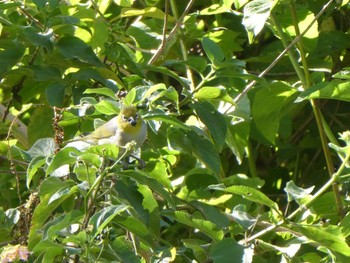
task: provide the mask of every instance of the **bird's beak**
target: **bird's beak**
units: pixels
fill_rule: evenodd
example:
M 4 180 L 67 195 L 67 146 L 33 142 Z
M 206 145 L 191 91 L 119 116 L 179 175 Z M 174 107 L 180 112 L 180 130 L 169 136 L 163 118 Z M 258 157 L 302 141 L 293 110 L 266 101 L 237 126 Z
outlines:
M 132 120 L 130 123 L 132 126 L 136 126 L 137 123 L 136 120 Z

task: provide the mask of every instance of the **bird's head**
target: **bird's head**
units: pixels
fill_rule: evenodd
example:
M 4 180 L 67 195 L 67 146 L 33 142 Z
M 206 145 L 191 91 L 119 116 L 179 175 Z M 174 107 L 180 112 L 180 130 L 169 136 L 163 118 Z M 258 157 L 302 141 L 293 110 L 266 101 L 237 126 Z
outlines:
M 140 130 L 142 126 L 142 119 L 137 110 L 134 106 L 126 106 L 124 104 L 119 114 L 117 119 L 118 123 L 118 128 L 119 128 L 125 132 L 132 134 L 138 133 Z

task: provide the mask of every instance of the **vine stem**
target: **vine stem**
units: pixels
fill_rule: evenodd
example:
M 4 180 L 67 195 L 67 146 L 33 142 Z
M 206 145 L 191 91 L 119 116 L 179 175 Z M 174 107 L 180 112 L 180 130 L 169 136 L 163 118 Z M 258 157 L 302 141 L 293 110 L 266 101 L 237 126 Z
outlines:
M 169 34 L 169 35 L 167 38 L 163 39 L 161 44 L 157 50 L 148 63 L 148 65 L 151 65 L 155 63 L 163 53 L 165 51 L 168 44 L 175 36 L 177 32 L 180 28 L 185 17 L 188 13 L 192 6 L 195 1 L 196 0 L 191 0 L 187 5 L 181 16 L 182 17 L 179 17 L 174 27 Z
M 259 78 L 261 78 L 267 74 L 279 61 L 296 43 L 300 41 L 300 40 L 309 30 L 312 26 L 327 9 L 334 0 L 330 0 L 325 4 L 321 10 L 315 17 L 302 33 L 295 38 L 293 40 L 275 59 L 265 70 L 258 75 Z M 256 84 L 256 80 L 251 81 L 242 92 L 234 98 L 234 103 L 236 103 L 242 99 L 254 86 Z
M 300 213 L 310 207 L 311 204 L 323 194 L 337 181 L 344 170 L 350 159 L 350 146 L 347 146 L 346 156 L 343 160 L 341 165 L 335 174 L 333 174 L 329 181 L 325 184 L 312 196 L 308 202 L 303 205 L 298 207 L 294 212 L 290 214 L 287 218 L 280 221 L 274 225 L 269 226 L 263 230 L 248 238 L 244 240 L 244 243 L 249 243 L 256 239 L 273 230 L 281 226 L 287 221 L 291 220 L 295 217 Z

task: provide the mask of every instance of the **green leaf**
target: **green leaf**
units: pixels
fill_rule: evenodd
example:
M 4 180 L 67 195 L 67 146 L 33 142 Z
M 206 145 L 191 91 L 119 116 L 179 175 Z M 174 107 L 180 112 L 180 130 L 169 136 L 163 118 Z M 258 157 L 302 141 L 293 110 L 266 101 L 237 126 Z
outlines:
M 198 159 L 202 162 L 218 177 L 220 177 L 221 169 L 221 161 L 218 153 L 213 144 L 207 139 L 198 135 L 196 132 L 191 131 L 187 133 L 188 138 L 192 145 L 192 148 L 193 152 Z
M 255 226 L 257 219 L 254 218 L 247 213 L 245 205 L 240 204 L 240 205 L 235 206 L 231 213 L 231 215 L 238 224 L 239 224 L 246 230 L 250 229 L 253 226 Z
M 233 194 L 242 196 L 244 198 L 251 201 L 259 204 L 264 205 L 274 210 L 279 214 L 282 215 L 281 211 L 279 211 L 278 205 L 270 199 L 263 193 L 262 192 L 251 187 L 241 185 L 237 185 L 231 186 L 226 188 L 221 185 L 214 185 L 209 187 L 209 189 L 222 191 Z
M 224 235 L 223 231 L 219 229 L 216 225 L 211 222 L 202 219 L 198 219 L 194 218 L 189 214 L 182 211 L 177 211 L 173 212 L 166 212 L 165 215 L 173 217 L 174 219 L 175 220 L 190 227 L 197 229 L 205 234 L 213 240 L 218 241 L 222 239 Z
M 46 140 L 50 140 L 50 150 L 47 146 L 43 150 L 43 156 L 47 156 L 53 153 L 56 147 L 53 139 L 54 135 L 54 130 L 52 127 L 54 114 L 52 108 L 48 106 L 41 106 L 36 108 L 30 118 L 30 121 L 28 125 L 28 138 L 30 144 L 34 144 L 38 141 L 43 142 L 42 139 Z
M 135 254 L 132 247 L 128 246 L 128 244 L 129 243 L 125 242 L 125 238 L 126 237 L 122 236 L 117 238 L 111 244 L 113 249 L 117 254 L 120 260 L 120 262 L 137 263 L 141 262 L 140 261 L 140 260 Z
M 122 10 L 121 17 L 127 17 L 136 16 L 149 17 L 163 20 L 165 16 L 165 14 L 162 10 L 155 7 L 148 7 L 141 9 L 129 8 L 125 8 Z M 168 16 L 169 21 L 172 22 L 176 20 L 171 16 Z
M 26 152 L 30 157 L 32 159 L 36 157 L 46 157 L 50 156 L 55 153 L 54 152 L 56 147 L 53 138 L 44 138 L 36 141 L 32 147 Z
M 221 171 L 221 164 L 219 155 L 213 144 L 207 139 L 199 135 L 193 131 L 185 131 L 170 127 L 167 131 L 168 144 L 175 150 L 184 151 L 190 154 L 194 153 L 193 154 L 210 169 L 211 169 L 214 174 L 219 178 Z
M 56 45 L 59 49 L 62 54 L 68 59 L 78 59 L 83 62 L 93 65 L 98 66 L 103 66 L 103 65 L 91 48 L 91 47 L 87 45 L 84 41 L 79 38 L 71 36 L 67 36 L 60 38 Z
M 35 156 L 31 161 L 27 169 L 27 176 L 26 185 L 28 189 L 30 188 L 30 184 L 37 172 L 40 168 L 46 164 L 46 158 L 42 156 Z
M 234 123 L 232 122 L 231 121 L 231 125 L 228 126 L 228 133 L 226 137 L 226 142 L 229 147 L 231 150 L 235 155 L 238 163 L 241 164 L 247 147 L 250 133 L 250 125 L 248 122 L 244 121 L 238 121 Z
M 120 111 L 119 106 L 120 106 L 118 102 L 114 100 L 107 99 L 103 99 L 96 104 L 94 106 L 96 110 L 102 114 L 107 115 L 117 115 Z
M 156 192 L 165 199 L 170 207 L 170 208 L 175 209 L 175 202 L 173 198 L 168 191 L 165 190 L 163 185 L 162 185 L 156 180 L 150 177 L 146 174 L 138 171 L 134 171 L 128 170 L 130 171 L 125 171 L 118 173 L 121 175 L 126 176 L 132 178 L 138 182 L 138 183 L 146 185 L 151 189 Z
M 245 5 L 244 10 L 244 15 L 243 20 L 242 22 L 248 32 L 249 33 L 254 35 L 254 36 L 258 35 L 263 28 L 266 22 L 270 15 L 270 13 L 272 9 L 276 2 L 274 1 L 258 0 L 254 0 Z M 250 36 L 250 43 L 252 39 Z
M 258 132 L 267 140 L 274 145 L 278 134 L 279 129 L 281 120 L 286 110 L 288 104 L 292 104 L 293 98 L 297 91 L 285 83 L 281 82 L 276 82 L 269 84 L 269 87 L 261 87 L 256 93 L 253 101 L 251 110 L 253 123 L 255 124 Z
M 233 238 L 226 238 L 224 239 L 219 241 L 218 243 L 214 244 L 209 253 L 210 258 L 212 259 L 214 263 L 226 263 L 245 262 L 244 253 L 244 247 L 236 242 Z
M 350 248 L 347 243 L 345 237 L 341 233 L 340 228 L 336 226 L 329 226 L 323 228 L 319 226 L 305 225 L 293 225 L 291 229 L 300 233 L 308 238 L 321 245 L 324 246 L 332 251 L 344 256 L 349 260 L 350 256 Z
M 190 130 L 191 128 L 186 125 L 182 122 L 174 117 L 166 113 L 154 112 L 150 112 L 142 116 L 144 120 L 155 120 L 164 122 L 178 127 L 185 130 Z
M 196 112 L 201 121 L 205 124 L 208 129 L 213 137 L 215 142 L 218 147 L 219 150 L 221 151 L 225 143 L 227 134 L 228 126 L 225 119 L 222 114 L 218 112 L 214 106 L 210 103 L 206 101 L 202 101 L 204 102 L 199 102 L 191 104 L 191 106 Z
M 127 205 L 111 205 L 94 214 L 89 221 L 89 225 L 93 226 L 92 234 L 94 239 L 99 233 L 101 233 L 104 228 L 113 220 L 115 216 L 121 213 L 127 209 Z
M 89 88 L 91 89 L 86 89 L 84 92 L 84 94 L 97 94 L 106 96 L 111 98 L 112 99 L 116 99 L 116 95 L 115 93 L 112 89 L 108 88 Z
M 58 152 L 53 158 L 46 171 L 46 173 L 47 175 L 51 173 L 55 170 L 63 166 L 64 165 L 70 164 L 74 164 L 77 160 L 76 155 L 77 156 L 81 154 L 80 153 L 76 148 L 72 147 L 66 147 Z M 76 156 L 73 156 L 72 154 L 73 152 Z
M 332 99 L 350 102 L 350 95 L 349 91 L 350 87 L 350 81 L 343 81 L 338 79 L 328 82 L 324 82 L 317 84 L 314 86 L 301 93 L 297 101 L 298 102 L 308 99 Z
M 225 56 L 219 45 L 218 45 L 212 40 L 206 37 L 203 37 L 202 41 L 202 45 L 205 52 L 212 64 L 217 65 L 225 60 Z
M 300 205 L 304 204 L 305 202 L 311 198 L 311 195 L 310 195 L 314 188 L 314 186 L 304 189 L 296 186 L 294 182 L 292 181 L 290 181 L 286 183 L 286 188 L 285 186 L 284 190 L 287 194 L 288 200 L 290 203 L 293 199 L 294 200 Z
M 0 53 L 0 77 L 4 74 L 9 70 L 21 59 L 24 54 L 25 50 L 25 48 L 17 43 L 18 42 L 12 42 L 1 40 L 0 43 L 0 50 L 2 50 Z M 5 50 L 2 49 L 5 48 Z
M 200 89 L 194 94 L 194 98 L 198 99 L 199 100 L 209 100 L 216 99 L 228 102 L 233 104 L 233 99 L 228 95 L 226 90 L 224 87 L 220 86 L 215 87 L 209 86 L 205 86 Z
M 199 210 L 203 215 L 205 219 L 213 223 L 221 228 L 225 228 L 229 226 L 230 222 L 226 215 L 223 213 L 217 208 L 211 205 L 206 204 L 198 201 L 193 201 L 189 203 L 189 204 L 193 206 Z
M 54 82 L 49 85 L 46 90 L 46 95 L 48 102 L 50 106 L 55 106 L 61 108 L 64 106 L 64 102 L 66 85 L 64 83 L 60 82 Z

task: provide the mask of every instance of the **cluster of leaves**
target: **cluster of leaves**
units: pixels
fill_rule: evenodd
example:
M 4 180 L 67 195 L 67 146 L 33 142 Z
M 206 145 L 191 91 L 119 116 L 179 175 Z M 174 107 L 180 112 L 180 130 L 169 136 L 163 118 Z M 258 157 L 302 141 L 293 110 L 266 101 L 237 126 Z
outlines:
M 342 148 L 334 135 L 349 129 L 348 119 L 350 42 L 349 29 L 349 1 L 225 0 L 184 1 L 166 0 L 93 0 L 85 1 L 33 0 L 15 1 L 0 2 L 0 113 L 1 117 L 0 236 L 1 251 L 9 251 L 8 245 L 26 245 L 31 253 L 30 260 L 38 262 L 166 262 L 170 261 L 181 262 L 347 262 L 350 257 L 350 249 L 347 244 L 350 233 L 347 192 L 348 186 L 347 174 L 350 155 L 349 133 L 344 132 L 340 138 L 346 145 Z M 133 161 L 126 167 L 118 160 L 118 149 L 115 145 L 92 146 L 83 152 L 62 143 L 81 133 L 90 131 L 119 112 L 121 99 L 123 103 L 137 105 L 148 126 L 148 139 L 140 152 L 146 166 L 140 170 Z

